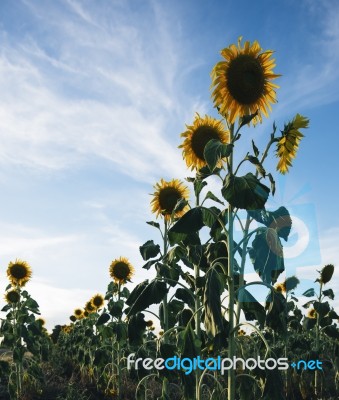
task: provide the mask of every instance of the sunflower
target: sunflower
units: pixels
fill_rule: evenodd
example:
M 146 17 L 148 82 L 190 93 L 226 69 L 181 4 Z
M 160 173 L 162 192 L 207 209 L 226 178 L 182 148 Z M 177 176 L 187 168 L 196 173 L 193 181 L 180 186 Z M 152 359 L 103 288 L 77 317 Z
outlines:
M 110 275 L 113 279 L 116 282 L 122 284 L 126 283 L 126 281 L 130 281 L 131 278 L 134 273 L 134 269 L 132 265 L 130 263 L 127 258 L 123 257 L 118 258 L 120 259 L 114 259 L 110 265 L 109 270 Z
M 92 300 L 89 301 L 85 304 L 84 311 L 88 313 L 88 314 L 92 313 L 96 311 L 96 308 L 92 302 Z
M 36 321 L 36 322 L 40 324 L 41 327 L 44 327 L 46 323 L 46 322 L 43 318 L 39 317 L 41 318 L 37 318 Z
M 77 317 L 75 318 L 79 320 L 84 318 L 84 311 L 82 309 L 78 308 L 74 310 L 74 316 Z
M 280 159 L 277 165 L 277 169 L 280 173 L 285 174 L 292 165 L 292 159 L 296 157 L 296 154 L 301 140 L 304 135 L 300 131 L 301 128 L 308 128 L 309 120 L 298 113 L 293 120 L 289 123 L 285 125 L 282 135 L 279 139 L 277 145 L 276 156 Z
M 243 329 L 239 329 L 238 332 L 238 336 L 245 336 L 246 334 L 246 333 Z
M 153 321 L 152 320 L 148 320 L 147 322 L 146 320 L 146 326 L 149 328 L 153 326 Z
M 237 47 L 234 43 L 220 52 L 225 61 L 218 62 L 214 67 L 211 74 L 212 80 L 211 88 L 213 89 L 212 95 L 215 107 L 219 109 L 220 113 L 226 117 L 230 123 L 234 123 L 237 118 L 253 114 L 258 113 L 256 117 L 252 120 L 254 124 L 262 120 L 261 112 L 267 117 L 268 113 L 271 109 L 271 103 L 276 103 L 276 94 L 274 89 L 279 87 L 270 81 L 280 76 L 272 72 L 275 65 L 275 60 L 271 58 L 273 52 L 270 50 L 264 52 L 256 40 L 252 44 L 247 40 L 242 48 L 241 42 L 242 38 L 240 36 Z
M 74 316 L 76 315 L 72 315 L 69 317 L 72 322 L 74 322 L 78 319 Z
M 27 262 L 16 258 L 15 262 L 10 262 L 7 269 L 7 275 L 10 281 L 13 286 L 23 286 L 28 282 L 32 275 L 32 271 L 31 268 Z
M 101 294 L 97 294 L 93 296 L 91 300 L 92 305 L 97 309 L 101 308 L 104 304 L 104 298 Z
M 151 201 L 152 212 L 156 214 L 157 217 L 160 214 L 164 216 L 165 220 L 170 220 L 171 217 L 177 203 L 181 200 L 187 201 L 189 198 L 189 191 L 187 187 L 178 179 L 174 179 L 170 181 L 166 181 L 162 179 L 154 187 L 155 191 L 153 195 L 153 199 Z M 180 217 L 189 209 L 187 204 L 175 211 L 175 216 Z
M 312 308 L 308 310 L 307 317 L 313 319 L 317 318 L 317 313 L 315 309 L 313 308 Z
M 286 293 L 286 283 L 284 282 L 280 283 L 278 283 L 274 286 L 275 290 L 277 290 L 279 292 L 283 294 L 284 293 Z
M 210 140 L 215 139 L 219 140 L 223 143 L 229 142 L 229 133 L 224 126 L 223 122 L 207 115 L 202 119 L 197 112 L 192 126 L 186 124 L 187 130 L 180 135 L 185 138 L 183 143 L 178 147 L 183 149 L 183 157 L 187 165 L 192 171 L 194 168 L 199 169 L 205 166 L 206 162 L 204 156 L 204 151 L 205 147 Z
M 4 297 L 7 303 L 18 303 L 20 299 L 20 293 L 16 290 L 11 290 L 7 292 Z

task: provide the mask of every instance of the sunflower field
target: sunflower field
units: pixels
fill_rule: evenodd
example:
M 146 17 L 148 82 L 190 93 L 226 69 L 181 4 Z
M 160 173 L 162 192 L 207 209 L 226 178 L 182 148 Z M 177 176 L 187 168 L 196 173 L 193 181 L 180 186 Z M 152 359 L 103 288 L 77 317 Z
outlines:
M 161 179 L 155 183 L 150 205 L 155 220 L 146 222 L 155 235 L 139 247 L 141 265 L 133 266 L 125 255 L 118 255 L 108 267 L 106 293 L 95 293 L 83 306 L 76 305 L 67 325 L 56 325 L 51 333 L 47 331 L 36 301 L 25 287 L 32 277 L 32 269 L 27 261 L 17 259 L 9 263 L 7 270 L 8 284 L 4 297 L 6 304 L 1 310 L 0 399 L 22 400 L 57 399 L 81 400 L 86 399 L 236 400 L 313 400 L 339 398 L 339 341 L 338 316 L 331 303 L 335 295 L 329 285 L 335 269 L 332 264 L 320 266 L 316 283 L 302 294 L 309 300 L 303 305 L 294 293 L 300 282 L 297 275 L 286 276 L 283 243 L 288 242 L 293 220 L 284 204 L 274 210 L 266 208 L 267 199 L 275 194 L 275 174 L 288 174 L 310 120 L 297 113 L 279 129 L 274 122 L 263 148 L 259 149 L 254 141 L 246 143 L 246 130 L 251 129 L 268 117 L 276 99 L 277 86 L 273 50 L 263 50 L 257 41 L 251 43 L 240 38 L 237 44 L 232 44 L 221 51 L 222 60 L 215 65 L 211 73 L 211 96 L 218 117 L 197 114 L 181 135 L 183 143 L 179 146 L 190 173 L 185 182 L 177 178 L 168 181 Z M 147 280 L 131 283 L 136 269 L 144 269 Z M 257 279 L 246 282 L 246 274 L 255 272 Z M 274 172 L 268 169 L 273 159 L 276 165 Z

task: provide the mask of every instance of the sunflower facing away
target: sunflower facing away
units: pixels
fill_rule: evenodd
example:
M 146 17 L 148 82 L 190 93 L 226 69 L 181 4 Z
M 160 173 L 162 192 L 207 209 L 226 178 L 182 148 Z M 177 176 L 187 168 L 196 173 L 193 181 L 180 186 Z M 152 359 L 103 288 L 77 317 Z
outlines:
M 237 118 L 252 114 L 258 113 L 258 115 L 252 120 L 254 124 L 262 120 L 261 112 L 267 117 L 268 113 L 271 109 L 271 104 L 276 102 L 276 97 L 275 88 L 279 87 L 270 81 L 280 76 L 272 72 L 275 65 L 275 60 L 271 58 L 273 51 L 263 51 L 257 40 L 251 44 L 248 40 L 241 46 L 241 36 L 238 41 L 238 47 L 234 43 L 220 52 L 225 61 L 221 61 L 216 64 L 211 72 L 212 82 L 211 86 L 214 104 L 227 119 L 230 123 L 234 123 Z
M 16 258 L 15 262 L 10 262 L 7 269 L 7 275 L 10 281 L 13 286 L 18 286 L 22 287 L 23 286 L 28 282 L 32 275 L 32 271 L 31 268 L 27 262 Z
M 20 299 L 20 293 L 16 290 L 11 290 L 7 292 L 6 293 L 4 297 L 7 303 L 18 303 Z
M 277 169 L 280 173 L 285 174 L 289 169 L 292 165 L 292 161 L 296 156 L 297 151 L 301 140 L 304 135 L 300 131 L 301 128 L 308 128 L 309 120 L 298 113 L 293 120 L 285 126 L 281 136 L 277 144 L 276 156 L 280 159 L 277 165 Z
M 121 257 L 118 259 L 113 260 L 109 268 L 109 272 L 111 277 L 116 282 L 121 284 L 125 284 L 126 282 L 130 280 L 134 273 L 134 269 L 132 265 L 130 263 L 127 258 L 123 257 Z
M 192 170 L 196 168 L 197 170 L 205 166 L 206 162 L 204 156 L 204 151 L 205 147 L 210 140 L 215 139 L 219 140 L 223 143 L 227 143 L 229 140 L 229 133 L 224 126 L 223 122 L 207 115 L 202 119 L 197 112 L 192 125 L 186 125 L 187 130 L 180 135 L 185 138 L 183 143 L 178 147 L 183 149 L 183 157 L 188 167 Z
M 96 307 L 93 304 L 91 300 L 87 302 L 86 303 L 84 309 L 86 313 L 87 311 L 87 315 L 96 311 Z
M 153 199 L 151 201 L 152 212 L 156 214 L 157 217 L 160 214 L 164 216 L 165 220 L 170 220 L 171 217 L 176 205 L 179 200 L 189 200 L 189 191 L 187 187 L 178 179 L 174 179 L 168 182 L 162 179 L 154 187 L 155 191 L 153 195 Z M 185 205 L 183 208 L 179 209 L 175 212 L 175 217 L 181 217 L 188 209 L 188 205 Z

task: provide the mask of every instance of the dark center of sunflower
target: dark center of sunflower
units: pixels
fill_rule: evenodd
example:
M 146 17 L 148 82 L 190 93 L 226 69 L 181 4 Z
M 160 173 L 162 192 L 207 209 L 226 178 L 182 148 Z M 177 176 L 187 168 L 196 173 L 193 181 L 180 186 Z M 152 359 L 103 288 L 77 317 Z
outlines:
M 12 277 L 18 280 L 21 279 L 26 278 L 28 274 L 27 268 L 24 266 L 20 264 L 13 264 L 10 269 L 10 273 Z
M 198 158 L 204 161 L 204 151 L 205 147 L 210 140 L 213 139 L 219 139 L 219 135 L 216 129 L 212 127 L 203 125 L 197 128 L 192 136 L 191 142 L 191 146 L 194 153 Z
M 114 275 L 117 279 L 121 280 L 125 280 L 129 276 L 130 270 L 129 266 L 124 262 L 119 262 L 115 264 L 114 269 Z
M 93 298 L 93 303 L 96 307 L 100 307 L 103 303 L 103 301 L 101 297 L 97 296 Z
M 182 197 L 181 193 L 175 188 L 173 187 L 168 187 L 161 189 L 161 190 L 159 194 L 159 201 L 160 209 L 164 211 L 167 214 L 171 214 L 173 211 L 177 203 Z
M 78 316 L 82 315 L 82 310 L 78 309 L 76 309 L 74 313 L 74 314 Z
M 235 100 L 241 104 L 248 105 L 254 103 L 263 95 L 265 84 L 265 79 L 263 66 L 261 64 L 257 59 L 249 55 L 243 54 L 231 61 L 227 71 L 227 85 L 230 93 Z

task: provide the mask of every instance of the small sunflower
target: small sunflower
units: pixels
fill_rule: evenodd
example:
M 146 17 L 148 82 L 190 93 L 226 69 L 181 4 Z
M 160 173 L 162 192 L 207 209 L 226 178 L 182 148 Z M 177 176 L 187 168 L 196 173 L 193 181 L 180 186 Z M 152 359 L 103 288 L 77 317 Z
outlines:
M 11 290 L 7 292 L 4 297 L 7 303 L 12 303 L 14 304 L 19 302 L 20 298 L 20 293 L 16 290 Z
M 146 326 L 149 328 L 153 326 L 153 321 L 152 320 L 148 320 L 147 322 L 146 320 Z
M 10 281 L 13 286 L 18 286 L 22 287 L 23 286 L 28 282 L 32 275 L 32 271 L 31 268 L 27 262 L 16 258 L 15 262 L 10 262 L 7 269 L 7 275 Z
M 223 122 L 207 115 L 202 119 L 197 112 L 192 126 L 186 124 L 187 130 L 180 135 L 185 138 L 183 143 L 178 147 L 183 149 L 183 157 L 186 162 L 188 168 L 195 169 L 193 168 L 199 169 L 205 166 L 206 162 L 204 156 L 204 151 L 205 147 L 210 140 L 215 139 L 219 140 L 223 143 L 229 142 L 229 133 L 224 126 Z M 219 168 L 221 166 L 220 162 Z
M 92 305 L 97 309 L 101 308 L 104 304 L 104 298 L 101 294 L 97 294 L 93 296 L 91 300 Z
M 230 123 L 234 123 L 237 118 L 253 114 L 258 113 L 256 117 L 252 120 L 254 124 L 262 120 L 261 112 L 267 117 L 268 113 L 271 109 L 271 104 L 276 102 L 276 97 L 275 88 L 279 87 L 270 81 L 280 76 L 272 72 L 275 65 L 275 60 L 271 58 L 273 51 L 263 51 L 260 45 L 256 40 L 252 44 L 247 40 L 242 47 L 240 36 L 237 47 L 234 43 L 220 52 L 225 61 L 218 62 L 214 67 L 211 74 L 212 80 L 211 86 L 213 90 L 212 95 L 214 104 L 229 121 Z
M 282 283 L 277 283 L 274 287 L 277 291 L 283 294 L 284 293 L 286 293 L 286 283 L 284 282 L 280 282 Z
M 84 318 L 84 310 L 83 310 L 79 308 L 78 308 L 74 310 L 74 316 L 77 317 L 75 318 L 79 320 Z
M 76 315 L 72 315 L 69 317 L 72 322 L 74 322 L 78 319 L 74 316 Z
M 238 332 L 238 336 L 245 336 L 246 334 L 246 333 L 243 329 L 239 329 Z
M 45 326 L 46 322 L 43 318 L 37 318 L 36 321 L 37 322 L 41 325 L 41 327 Z
M 162 179 L 154 187 L 155 191 L 153 195 L 153 199 L 151 201 L 152 212 L 156 214 L 157 217 L 160 214 L 164 216 L 165 220 L 170 220 L 171 217 L 177 203 L 181 200 L 187 201 L 189 198 L 189 191 L 187 187 L 178 179 L 174 179 L 168 182 Z M 176 217 L 180 217 L 188 210 L 188 206 L 186 204 L 184 207 L 176 211 L 175 214 Z
M 292 165 L 292 159 L 296 157 L 296 154 L 301 140 L 304 135 L 300 131 L 301 128 L 308 128 L 309 120 L 298 113 L 293 120 L 289 123 L 285 125 L 282 135 L 279 139 L 277 145 L 276 156 L 280 159 L 277 165 L 277 169 L 280 173 L 285 174 L 289 169 Z
M 307 315 L 307 317 L 313 319 L 317 318 L 317 313 L 315 309 L 314 308 L 310 308 L 312 309 L 308 310 Z
M 118 259 L 113 260 L 109 268 L 109 272 L 114 281 L 118 283 L 123 284 L 130 280 L 132 276 L 134 273 L 134 269 L 132 265 L 130 263 L 127 258 L 123 257 L 121 257 Z

